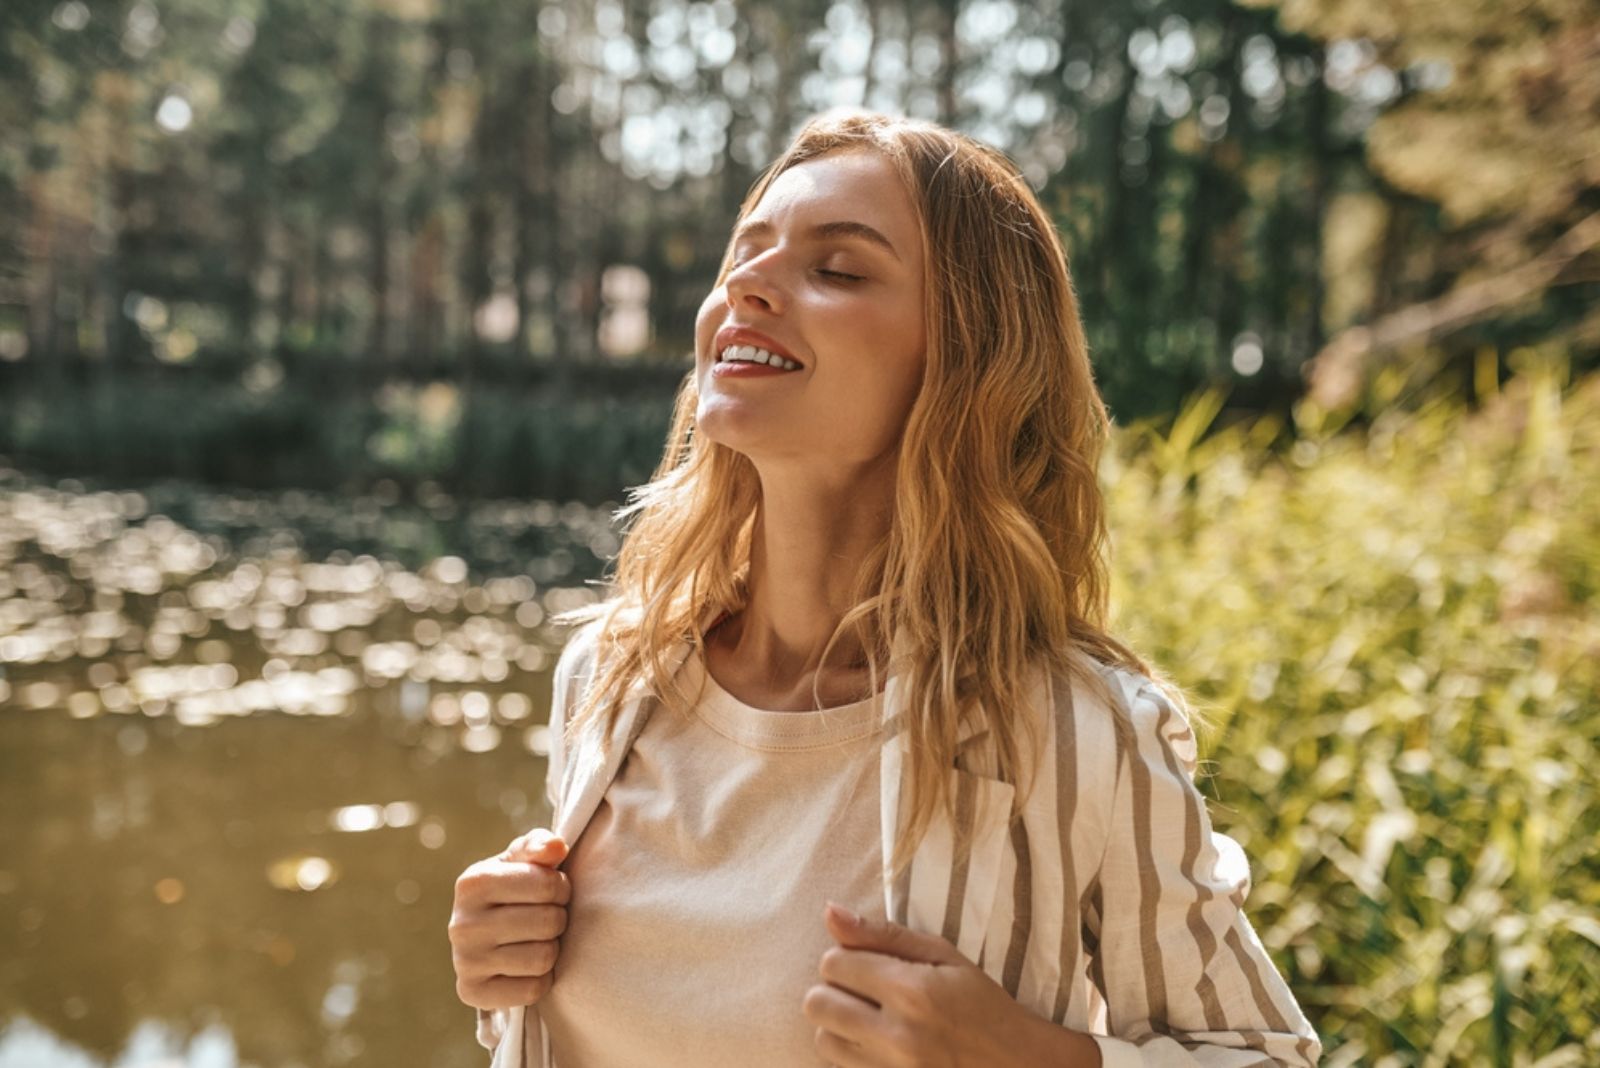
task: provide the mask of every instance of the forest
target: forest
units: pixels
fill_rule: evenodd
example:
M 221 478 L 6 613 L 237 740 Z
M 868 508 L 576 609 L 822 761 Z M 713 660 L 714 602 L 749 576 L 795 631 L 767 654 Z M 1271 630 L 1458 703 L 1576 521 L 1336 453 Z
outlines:
M 0 450 L 46 469 L 326 489 L 439 478 L 464 491 L 607 499 L 654 467 L 673 386 L 686 369 L 694 310 L 711 285 L 741 195 L 806 115 L 859 105 L 946 122 L 1008 151 L 1054 215 L 1069 252 L 1102 391 L 1120 422 L 1171 412 L 1200 387 L 1226 385 L 1229 413 L 1280 412 L 1307 394 L 1328 411 L 1358 406 L 1374 376 L 1389 366 L 1466 383 L 1482 355 L 1548 344 L 1571 354 L 1580 372 L 1600 353 L 1596 12 L 1581 1 L 1537 0 L 1507 18 L 1496 3 L 1457 10 L 1411 0 L 1015 4 L 1006 0 L 749 4 L 567 0 L 539 5 L 429 0 L 84 3 L 11 0 L 0 20 Z

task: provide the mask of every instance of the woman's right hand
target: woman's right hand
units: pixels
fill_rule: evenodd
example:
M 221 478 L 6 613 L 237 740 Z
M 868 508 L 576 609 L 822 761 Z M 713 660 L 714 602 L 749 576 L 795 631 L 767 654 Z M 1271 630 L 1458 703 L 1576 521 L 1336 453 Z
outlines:
M 536 829 L 514 839 L 501 854 L 472 863 L 456 880 L 453 909 L 448 928 L 458 996 L 466 1005 L 486 1010 L 532 1005 L 546 994 L 553 983 L 553 970 L 559 951 L 559 938 L 565 928 L 571 889 L 569 878 L 555 867 L 566 857 L 567 844 L 547 829 Z

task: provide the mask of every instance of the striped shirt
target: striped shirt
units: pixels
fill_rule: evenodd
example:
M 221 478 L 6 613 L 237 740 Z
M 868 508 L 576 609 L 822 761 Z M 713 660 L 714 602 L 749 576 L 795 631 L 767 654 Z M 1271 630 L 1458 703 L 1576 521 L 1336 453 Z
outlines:
M 1114 709 L 1079 678 L 1035 672 L 1030 709 L 1043 733 L 1035 784 L 1018 818 L 1010 818 L 1016 787 L 993 776 L 993 754 L 976 728 L 966 728 L 951 779 L 958 823 L 975 828 L 969 848 L 959 851 L 950 821 L 937 818 L 898 877 L 887 866 L 900 816 L 907 733 L 900 728 L 905 691 L 900 676 L 890 675 L 884 694 L 885 739 L 880 753 L 883 883 L 887 916 L 913 929 L 943 936 L 1033 1013 L 1095 1038 L 1105 1067 L 1316 1065 L 1321 1045 L 1241 910 L 1251 882 L 1247 863 L 1237 842 L 1212 830 L 1203 798 L 1192 782 L 1197 756 L 1194 736 L 1180 710 L 1144 675 L 1083 660 L 1113 697 Z M 555 829 L 570 845 L 576 841 L 658 699 L 639 681 L 630 689 L 608 749 L 590 732 L 565 752 L 564 716 L 594 673 L 595 623 L 575 633 L 555 669 L 547 791 Z M 494 1052 L 493 1068 L 554 1068 L 536 1007 L 478 1012 L 478 1040 Z M 683 642 L 676 653 L 679 663 L 691 650 Z

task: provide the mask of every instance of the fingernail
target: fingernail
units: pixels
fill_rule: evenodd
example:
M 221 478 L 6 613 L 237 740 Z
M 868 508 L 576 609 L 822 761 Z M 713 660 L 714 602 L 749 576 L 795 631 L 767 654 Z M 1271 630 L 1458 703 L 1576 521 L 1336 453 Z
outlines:
M 829 902 L 827 907 L 839 922 L 851 927 L 857 927 L 862 923 L 861 918 L 852 911 L 835 903 Z
M 550 830 L 540 829 L 530 833 L 527 842 L 528 848 L 534 851 L 539 851 L 549 844 L 556 837 Z

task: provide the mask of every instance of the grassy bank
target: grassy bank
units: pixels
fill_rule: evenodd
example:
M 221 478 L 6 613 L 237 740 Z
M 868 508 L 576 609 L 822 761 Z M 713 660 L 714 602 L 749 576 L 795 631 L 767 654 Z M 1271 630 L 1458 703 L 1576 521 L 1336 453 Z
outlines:
M 1253 862 L 1252 914 L 1329 1046 L 1328 1065 L 1572 1065 L 1600 1063 L 1600 862 L 1600 780 L 1593 748 L 1600 735 L 1600 620 L 1593 609 L 1600 557 L 1600 376 L 1569 383 L 1563 362 L 1529 356 L 1520 372 L 1469 417 L 1457 400 L 1425 397 L 1381 413 L 1363 432 L 1305 436 L 1279 458 L 1255 444 L 1278 433 L 1271 423 L 1240 426 L 1192 444 L 1213 409 L 1203 397 L 1165 435 L 1142 429 L 1123 437 L 1108 473 L 1116 535 L 1120 624 L 1139 648 L 1175 675 L 1214 720 L 1209 743 L 1216 824 L 1241 839 Z

